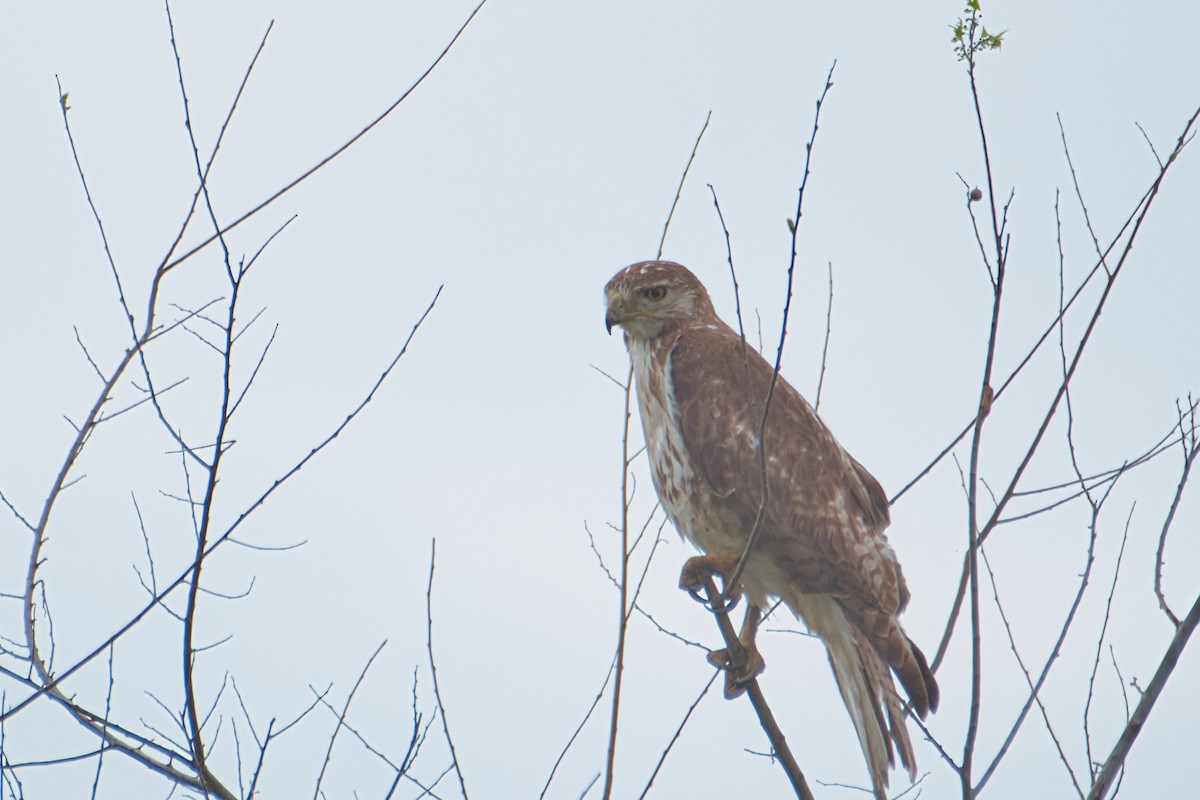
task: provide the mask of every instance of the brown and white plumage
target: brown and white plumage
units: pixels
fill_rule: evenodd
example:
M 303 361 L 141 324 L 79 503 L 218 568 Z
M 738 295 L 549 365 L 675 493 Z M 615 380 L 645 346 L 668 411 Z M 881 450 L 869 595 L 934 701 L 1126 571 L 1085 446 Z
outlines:
M 743 635 L 752 649 L 758 611 L 770 597 L 778 597 L 826 643 L 834 674 L 866 757 L 876 795 L 882 799 L 894 747 L 911 777 L 916 769 L 900 700 L 888 670 L 894 670 L 920 717 L 937 708 L 938 688 L 921 652 L 896 620 L 910 598 L 899 564 L 883 532 L 890 520 L 886 497 L 879 483 L 840 446 L 803 397 L 780 376 L 772 396 L 762 441 L 766 464 L 767 503 L 762 528 L 740 582 L 752 605 Z M 717 316 L 705 288 L 691 272 L 676 263 L 659 261 L 631 264 L 606 285 L 607 327 L 622 326 L 634 366 L 638 400 L 655 489 L 667 514 L 682 535 L 719 564 L 742 554 L 760 508 L 762 479 L 758 443 L 764 406 L 774 368 Z

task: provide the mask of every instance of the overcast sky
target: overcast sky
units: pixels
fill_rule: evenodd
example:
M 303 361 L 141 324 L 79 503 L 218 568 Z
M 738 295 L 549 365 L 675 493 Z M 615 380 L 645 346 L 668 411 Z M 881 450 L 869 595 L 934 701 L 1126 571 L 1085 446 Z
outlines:
M 234 257 L 249 256 L 290 216 L 299 216 L 265 251 L 244 286 L 242 321 L 263 309 L 235 369 L 245 379 L 276 324 L 276 339 L 237 422 L 216 508 L 225 524 L 342 421 L 364 396 L 440 288 L 440 298 L 389 381 L 351 427 L 254 515 L 239 537 L 287 552 L 224 548 L 205 569 L 213 590 L 250 596 L 202 601 L 199 638 L 224 643 L 199 660 L 206 692 L 233 675 L 260 727 L 299 712 L 319 686 L 341 703 L 370 654 L 387 639 L 350 716 L 374 746 L 399 759 L 409 738 L 413 668 L 427 719 L 432 701 L 425 651 L 425 594 L 431 539 L 437 538 L 434 627 L 442 695 L 472 797 L 534 797 L 601 685 L 615 649 L 617 602 L 585 532 L 616 568 L 623 393 L 597 369 L 623 378 L 628 361 L 619 336 L 604 335 L 601 287 L 623 265 L 654 256 L 680 174 L 708 112 L 713 112 L 665 244 L 664 255 L 692 267 L 729 321 L 735 304 L 711 183 L 728 223 L 749 332 L 772 349 L 778 337 L 795 202 L 816 99 L 836 59 L 806 195 L 783 375 L 813 399 L 820 369 L 830 267 L 835 288 L 821 413 L 845 447 L 895 495 L 968 422 L 977 404 L 992 294 L 965 207 L 965 187 L 987 184 L 967 78 L 949 41 L 958 3 L 572 3 L 490 0 L 442 64 L 396 112 L 348 152 L 228 236 Z M 164 9 L 160 3 L 6 4 L 0 34 L 0 492 L 35 518 L 75 432 L 100 387 L 71 326 L 103 371 L 119 361 L 130 335 L 64 132 L 55 75 L 68 95 L 70 127 L 133 312 L 143 321 L 150 278 L 177 233 L 197 186 Z M 989 30 L 1007 30 L 1002 51 L 981 56 L 978 77 L 998 193 L 1011 191 L 1009 284 L 996 367 L 1007 376 L 1058 309 L 1057 191 L 1068 291 L 1096 261 L 1063 152 L 1059 114 L 1098 239 L 1110 241 L 1158 172 L 1146 135 L 1164 157 L 1200 102 L 1200 4 L 991 0 L 983 8 Z M 275 24 L 209 176 L 216 215 L 227 223 L 315 164 L 395 100 L 440 52 L 473 3 L 178 3 L 171 5 L 195 133 L 206 154 L 268 23 Z M 1197 320 L 1200 166 L 1190 148 L 1167 179 L 1084 358 L 1073 395 L 1077 453 L 1086 472 L 1119 466 L 1171 431 L 1177 399 L 1200 390 Z M 90 651 L 139 607 L 146 552 L 130 493 L 139 500 L 160 574 L 177 574 L 192 544 L 179 456 L 154 415 L 142 408 L 98 432 L 52 520 L 44 577 L 61 666 Z M 1152 593 L 1154 549 L 1180 470 L 1176 451 L 1119 483 L 1101 517 L 1093 584 L 1047 688 L 1047 708 L 1076 774 L 1087 780 L 1081 709 L 1123 529 L 1134 509 L 1092 714 L 1093 758 L 1105 757 L 1125 717 L 1113 658 L 1127 681 L 1148 682 L 1172 633 Z M 1074 507 L 1000 529 L 988 554 L 1023 656 L 1040 669 L 1075 592 L 1087 553 L 1087 514 Z M 810 782 L 867 783 L 861 755 L 819 644 L 805 637 L 766 632 L 764 689 Z M 712 673 L 703 656 L 636 617 L 631 628 L 615 795 L 636 798 L 680 720 Z M 948 459 L 893 507 L 890 534 L 914 593 L 904 626 L 927 654 L 936 649 L 961 568 L 966 515 L 958 471 Z M 748 703 L 706 696 L 655 784 L 658 796 L 787 796 L 784 773 L 756 752 L 767 748 Z M 1123 790 L 1128 797 L 1178 796 L 1189 786 L 1200 668 L 1193 644 L 1133 752 Z M 144 691 L 178 706 L 178 627 L 163 614 L 116 650 L 114 704 L 126 725 L 171 726 Z M 1059 354 L 1052 345 L 995 408 L 981 473 L 1002 488 L 1054 393 Z M 150 356 L 162 384 L 190 376 L 168 406 L 189 437 L 211 440 L 218 361 L 202 341 L 182 333 Z M 985 581 L 985 687 L 979 759 L 990 761 L 1026 694 Z M 716 626 L 675 584 L 689 547 L 667 528 L 639 601 L 664 625 L 697 642 L 716 643 Z M 997 796 L 1074 794 L 1040 717 L 1032 715 L 987 791 Z M 263 797 L 311 793 L 333 717 L 323 712 L 279 743 Z M 69 756 L 93 745 L 59 710 L 37 707 L 7 724 L 7 757 Z M 960 756 L 970 685 L 968 632 L 960 626 L 938 678 L 944 694 L 930 731 Z M 1200 591 L 1195 496 L 1185 497 L 1168 550 L 1165 590 L 1180 614 Z M 576 799 L 603 766 L 607 697 L 563 764 L 548 796 Z M 193 309 L 230 291 L 214 247 L 172 272 L 165 301 Z M 391 774 L 347 739 L 335 753 L 329 797 L 384 796 Z M 22 592 L 30 538 L 10 514 L 0 514 L 0 592 Z M 87 796 L 94 764 L 23 772 L 28 796 Z M 1061 415 L 1022 489 L 1071 479 Z M 101 786 L 112 797 L 166 795 L 158 780 L 114 758 Z M 958 780 L 924 740 L 916 746 L 927 798 L 952 796 Z M 97 660 L 70 688 L 102 707 L 107 663 Z M 434 735 L 416 773 L 432 781 L 449 762 Z M 0 598 L 0 635 L 20 640 L 20 603 Z M 633 517 L 644 521 L 654 505 L 641 461 Z M 185 248 L 212 232 L 200 216 L 184 237 Z M 819 797 L 861 797 L 852 790 L 817 787 Z M 25 690 L 0 683 L 10 706 Z M 126 381 L 113 402 L 140 396 Z M 1068 344 L 1087 319 L 1069 319 Z

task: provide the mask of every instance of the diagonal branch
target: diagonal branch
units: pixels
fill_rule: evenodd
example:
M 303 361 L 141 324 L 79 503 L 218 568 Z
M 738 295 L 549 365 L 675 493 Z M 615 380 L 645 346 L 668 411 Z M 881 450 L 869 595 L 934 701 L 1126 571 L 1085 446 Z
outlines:
M 1182 619 L 1153 677 L 1143 692 L 1138 703 L 1109 756 L 1100 770 L 1086 800 L 1101 800 L 1107 795 L 1123 765 L 1134 743 L 1144 727 L 1163 689 L 1170 678 L 1189 639 L 1200 621 L 1200 594 L 1196 599 L 1187 615 Z
M 1005 490 L 995 504 L 991 517 L 980 530 L 978 541 L 982 544 L 996 526 L 1008 502 L 1015 496 L 1016 488 L 1038 449 L 1046 433 L 1070 382 L 1077 369 L 1117 279 L 1131 254 L 1136 237 L 1146 219 L 1168 171 L 1190 140 L 1192 130 L 1200 116 L 1199 106 L 1186 124 L 1164 166 L 1143 197 L 1134 213 L 1122 228 L 1121 237 L 1128 226 L 1132 226 L 1115 267 L 1111 272 L 1073 355 L 1065 376 L 1049 405 L 1033 438 Z M 964 599 L 969 578 L 971 553 L 967 553 L 956 594 L 936 655 L 929 665 L 935 672 L 945 655 Z M 901 493 L 911 487 L 922 476 L 917 476 Z M 929 471 L 931 464 L 922 475 Z
M 660 240 L 656 258 L 661 259 L 665 244 L 665 240 L 689 172 L 695 158 L 701 142 L 711 120 L 712 111 L 710 110 L 699 134 L 698 135 L 677 187 L 677 191 L 669 211 Z
M 168 251 L 159 268 L 160 274 L 165 274 L 205 248 L 220 237 L 239 226 L 327 165 L 355 144 L 385 119 L 413 93 L 442 61 L 488 1 L 481 0 L 467 17 L 440 53 L 417 79 L 390 105 L 368 124 L 316 164 L 243 214 L 181 255 L 173 256 L 179 240 Z
M 797 798 L 801 800 L 814 800 L 811 791 L 761 690 L 757 678 L 752 678 L 744 684 L 760 723 L 770 742 L 773 755 L 777 757 L 791 784 Z M 705 586 L 708 603 L 712 609 L 730 656 L 730 663 L 726 668 L 739 675 L 745 666 L 746 656 L 729 615 L 721 593 L 717 590 L 714 580 L 710 575 Z
M 346 719 L 351 704 L 367 673 L 387 642 L 384 640 L 375 650 L 365 664 L 347 697 L 344 706 L 338 715 L 334 730 L 330 737 L 321 768 L 314 789 L 313 800 L 317 800 L 321 795 L 321 783 L 329 765 L 334 746 L 339 733 L 343 727 L 347 728 Z
M 443 287 L 439 287 L 433 298 L 411 329 L 402 346 L 362 399 L 332 431 L 289 469 L 271 483 L 208 547 L 203 554 L 205 558 L 231 538 L 241 525 L 277 491 L 338 438 L 370 403 L 407 351 L 416 334 L 435 306 Z M 156 607 L 190 578 L 193 569 L 190 564 L 116 631 L 68 668 L 47 681 L 23 700 L 0 713 L 0 722 L 15 716 L 34 702 L 57 688 L 60 683 L 78 672 L 112 644 L 131 630 Z M 59 477 L 60 482 L 78 455 L 78 450 L 73 450 Z M 48 516 L 50 499 L 43 514 Z M 134 356 L 130 350 L 124 363 Z
M 671 750 L 679 738 L 695 710 L 706 695 L 718 677 L 722 674 L 722 670 L 716 670 L 709 679 L 683 717 L 660 757 L 638 800 L 645 800 L 656 778 Z

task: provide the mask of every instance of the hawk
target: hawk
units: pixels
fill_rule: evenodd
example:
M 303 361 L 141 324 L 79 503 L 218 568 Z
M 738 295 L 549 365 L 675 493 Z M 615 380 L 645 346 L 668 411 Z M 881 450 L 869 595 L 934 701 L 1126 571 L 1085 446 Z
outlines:
M 841 447 L 801 394 L 779 376 L 763 427 L 763 413 L 774 370 L 770 364 L 717 316 L 705 287 L 687 268 L 669 261 L 646 261 L 622 269 L 605 286 L 606 328 L 621 326 L 634 368 L 638 402 L 653 481 L 662 508 L 683 537 L 704 552 L 685 563 L 680 586 L 698 590 L 712 574 L 731 575 L 747 544 L 767 490 L 760 531 L 737 586 L 725 588 L 730 595 L 744 593 L 749 603 L 739 639 L 747 655 L 746 669 L 734 675 L 726 650 L 712 653 L 709 660 L 726 669 L 726 697 L 737 696 L 766 666 L 753 641 L 767 599 L 778 598 L 825 643 L 836 682 L 861 744 L 877 798 L 882 800 L 895 750 L 912 779 L 915 762 L 902 704 L 888 669 L 895 673 L 921 719 L 938 705 L 938 687 L 922 652 L 906 635 L 897 618 L 910 598 L 899 563 L 883 531 L 890 521 L 886 495 L 877 480 Z

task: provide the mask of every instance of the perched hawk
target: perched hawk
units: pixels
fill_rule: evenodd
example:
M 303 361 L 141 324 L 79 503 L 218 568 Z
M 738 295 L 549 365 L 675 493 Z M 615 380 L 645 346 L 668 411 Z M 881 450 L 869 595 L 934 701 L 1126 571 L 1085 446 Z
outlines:
M 737 587 L 727 587 L 729 593 L 744 592 L 750 603 L 740 638 L 748 657 L 743 674 L 726 673 L 726 696 L 735 696 L 766 666 L 753 643 L 762 608 L 769 598 L 778 597 L 825 643 L 838 687 L 851 717 L 869 767 L 876 796 L 883 799 L 894 747 L 911 778 L 916 765 L 900 699 L 888 670 L 894 671 L 920 717 L 937 708 L 939 690 L 923 654 L 904 632 L 897 619 L 910 597 L 898 561 L 883 532 L 890 520 L 886 496 L 877 480 L 841 447 L 804 398 L 780 376 L 772 396 L 762 444 L 765 453 L 767 500 L 761 531 Z M 706 289 L 690 271 L 675 262 L 653 261 L 634 264 L 617 273 L 606 286 L 606 327 L 623 326 L 636 377 L 637 396 L 655 488 L 664 510 L 681 534 L 706 554 L 688 560 L 680 580 L 683 588 L 699 588 L 712 573 L 731 575 L 747 543 L 762 500 L 759 438 L 765 400 L 773 367 L 717 316 Z M 727 668 L 729 654 L 718 650 L 709 659 Z

